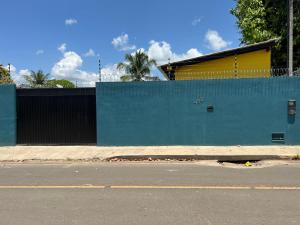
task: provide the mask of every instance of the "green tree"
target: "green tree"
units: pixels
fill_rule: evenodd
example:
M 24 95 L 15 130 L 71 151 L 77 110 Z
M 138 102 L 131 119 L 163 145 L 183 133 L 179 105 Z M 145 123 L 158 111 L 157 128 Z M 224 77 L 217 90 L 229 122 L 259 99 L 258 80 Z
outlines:
M 30 87 L 34 88 L 39 87 L 46 87 L 47 85 L 49 74 L 45 74 L 42 70 L 38 70 L 37 72 L 33 71 L 32 70 L 30 75 L 24 75 L 24 77 Z
M 71 81 L 67 80 L 50 80 L 48 81 L 47 82 L 47 87 L 54 88 L 62 87 L 65 88 L 75 88 L 74 82 L 73 84 Z
M 132 54 L 126 54 L 125 57 L 125 62 L 119 63 L 117 67 L 119 69 L 117 70 L 125 71 L 125 75 L 121 77 L 122 82 L 123 81 L 146 81 L 159 80 L 159 78 L 158 77 L 154 77 L 150 75 L 152 66 L 156 65 L 156 64 L 155 60 L 151 59 L 149 59 L 148 55 L 141 50 L 138 50 L 136 53 Z
M 241 43 L 244 44 L 251 44 L 275 38 L 279 38 L 279 40 L 272 52 L 272 63 L 273 67 L 282 68 L 287 66 L 287 55 L 288 19 L 288 0 L 236 0 L 236 7 L 230 11 L 237 19 L 237 24 L 242 34 Z M 300 67 L 300 1 L 294 1 L 294 22 L 295 26 L 294 35 L 295 54 L 294 62 L 296 67 Z
M 5 68 L 4 67 L 4 66 L 0 64 L 0 84 L 9 84 L 13 83 L 13 81 L 10 76 L 9 71 Z

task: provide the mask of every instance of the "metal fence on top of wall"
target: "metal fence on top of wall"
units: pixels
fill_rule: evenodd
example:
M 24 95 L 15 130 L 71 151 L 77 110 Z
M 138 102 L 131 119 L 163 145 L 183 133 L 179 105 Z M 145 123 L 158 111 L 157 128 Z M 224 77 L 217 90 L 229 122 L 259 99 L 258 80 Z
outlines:
M 277 68 L 268 70 L 264 69 L 255 69 L 225 70 L 216 70 L 210 69 L 206 71 L 192 72 L 185 71 L 183 72 L 179 72 L 167 73 L 163 75 L 159 72 L 157 72 L 150 76 L 157 79 L 141 79 L 144 81 L 157 81 L 180 80 L 196 80 L 219 79 L 229 79 L 252 78 L 262 78 L 285 77 L 289 77 L 290 75 L 287 68 Z M 121 74 L 116 75 L 112 74 L 102 74 L 101 78 L 101 82 L 130 82 L 133 80 L 128 80 L 124 81 Z M 300 76 L 300 69 L 293 72 L 293 76 Z M 87 83 L 79 82 L 78 83 L 79 86 L 85 85 Z M 88 85 L 92 84 L 89 81 Z
M 189 71 L 181 72 L 177 72 L 170 74 L 163 74 L 158 71 L 151 75 L 152 79 L 141 79 L 148 82 L 155 81 L 181 80 L 191 80 L 226 79 L 254 78 L 262 78 L 285 77 L 290 77 L 288 69 L 284 68 L 277 68 L 275 69 L 266 70 L 264 69 L 256 69 L 248 70 L 250 69 L 232 70 L 216 70 L 210 69 L 206 71 L 198 72 L 187 72 Z M 121 71 L 117 74 L 113 74 L 107 73 L 100 75 L 97 80 L 94 75 L 90 78 L 86 77 L 87 80 L 70 80 L 76 88 L 91 87 L 95 87 L 97 82 L 130 82 L 133 80 L 123 80 Z M 18 88 L 31 88 L 25 83 L 16 83 Z M 293 73 L 294 76 L 300 76 L 300 68 Z M 38 87 L 41 88 L 49 88 L 45 85 Z M 172 78 L 167 80 L 167 76 Z M 58 84 L 57 88 L 61 88 Z

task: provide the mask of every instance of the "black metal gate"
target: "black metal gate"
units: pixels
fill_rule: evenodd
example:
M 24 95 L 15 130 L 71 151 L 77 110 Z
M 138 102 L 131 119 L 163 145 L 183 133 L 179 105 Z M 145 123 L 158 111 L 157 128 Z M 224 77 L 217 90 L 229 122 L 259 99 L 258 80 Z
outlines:
M 76 89 L 17 89 L 17 143 L 24 145 L 75 145 L 96 144 L 96 103 L 95 88 L 78 88 Z

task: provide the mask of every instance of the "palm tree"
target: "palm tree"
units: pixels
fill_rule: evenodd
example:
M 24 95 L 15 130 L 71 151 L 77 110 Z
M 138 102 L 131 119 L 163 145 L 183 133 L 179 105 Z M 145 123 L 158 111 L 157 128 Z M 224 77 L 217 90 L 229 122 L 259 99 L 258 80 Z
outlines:
M 138 50 L 136 53 L 132 54 L 126 54 L 125 57 L 125 62 L 120 63 L 117 65 L 117 69 L 120 70 L 125 71 L 126 75 L 122 76 L 121 79 L 123 81 L 136 81 L 159 80 L 159 78 L 157 77 L 153 77 L 150 75 L 151 69 L 152 66 L 156 65 L 156 61 L 152 59 L 149 59 L 148 55 L 141 50 Z
M 38 72 L 33 71 L 32 70 L 30 75 L 24 75 L 25 80 L 27 81 L 30 87 L 42 87 L 47 85 L 48 78 L 49 74 L 43 74 L 45 73 L 41 70 L 36 71 Z

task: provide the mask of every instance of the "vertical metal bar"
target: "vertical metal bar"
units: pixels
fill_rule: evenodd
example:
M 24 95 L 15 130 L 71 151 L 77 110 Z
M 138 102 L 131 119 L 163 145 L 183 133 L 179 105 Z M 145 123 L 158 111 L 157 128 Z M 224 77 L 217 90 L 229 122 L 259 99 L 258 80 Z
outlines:
M 237 78 L 238 78 L 238 61 L 237 54 L 235 54 L 234 59 L 234 77 Z
M 9 76 L 11 76 L 11 64 L 9 62 L 8 67 Z
M 101 61 L 100 58 L 98 62 L 99 64 L 99 82 L 103 81 L 102 80 L 102 78 L 101 75 L 102 77 L 101 71 L 102 73 L 101 68 L 102 70 L 101 65 Z
M 289 33 L 288 50 L 288 62 L 289 76 L 293 76 L 293 0 L 289 0 Z

